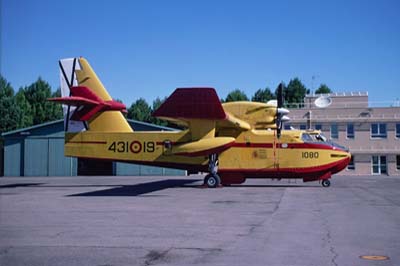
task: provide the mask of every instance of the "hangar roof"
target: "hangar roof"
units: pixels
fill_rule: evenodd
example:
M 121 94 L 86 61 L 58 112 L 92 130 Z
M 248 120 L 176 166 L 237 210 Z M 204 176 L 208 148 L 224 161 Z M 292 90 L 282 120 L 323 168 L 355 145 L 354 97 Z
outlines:
M 18 137 L 25 136 L 25 137 L 32 136 L 55 136 L 64 137 L 64 119 L 59 119 L 61 120 L 52 121 L 40 124 L 25 128 L 15 130 L 2 133 L 1 137 L 8 138 Z M 126 119 L 132 128 L 136 131 L 156 131 L 160 130 L 167 131 L 173 131 L 177 129 L 172 128 L 139 121 L 130 119 Z

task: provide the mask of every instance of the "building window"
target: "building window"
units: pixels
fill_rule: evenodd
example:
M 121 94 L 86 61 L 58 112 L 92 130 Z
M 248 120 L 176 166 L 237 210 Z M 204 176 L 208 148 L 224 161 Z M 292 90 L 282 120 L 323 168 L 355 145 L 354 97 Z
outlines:
M 301 124 L 300 126 L 300 130 L 306 130 L 306 125 L 305 124 Z
M 375 124 L 371 124 L 371 138 L 385 138 L 387 137 L 386 124 L 378 123 L 373 123 Z
M 347 170 L 355 170 L 354 157 L 355 156 L 351 156 L 351 159 L 347 167 Z
M 350 139 L 354 139 L 355 136 L 354 131 L 354 125 L 352 124 L 347 124 L 347 138 Z
M 287 130 L 291 130 L 291 128 L 290 124 L 284 124 L 284 129 Z
M 322 130 L 322 125 L 320 124 L 316 124 L 315 127 L 316 130 Z
M 387 174 L 387 167 L 386 160 L 386 156 L 372 156 L 372 162 L 371 160 L 372 166 L 372 174 Z
M 400 155 L 396 155 L 396 169 L 399 170 L 400 170 Z
M 332 140 L 333 139 L 338 139 L 338 125 L 336 124 L 332 124 L 331 127 L 331 132 L 330 132 Z
M 400 124 L 396 124 L 396 138 L 400 138 Z

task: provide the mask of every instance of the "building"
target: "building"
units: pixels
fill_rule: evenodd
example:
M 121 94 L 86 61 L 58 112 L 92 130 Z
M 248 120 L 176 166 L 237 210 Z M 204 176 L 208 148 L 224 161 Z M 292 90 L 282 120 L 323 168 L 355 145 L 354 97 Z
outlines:
M 396 103 L 390 107 L 370 107 L 368 100 L 368 93 L 364 92 L 351 93 L 335 93 L 322 95 L 306 95 L 303 105 L 299 108 L 292 108 L 289 115 L 291 119 L 288 123 L 285 123 L 285 130 L 291 127 L 303 129 L 311 128 L 321 130 L 324 135 L 333 141 L 349 148 L 353 158 L 347 169 L 340 173 L 346 175 L 377 175 L 381 174 L 385 175 L 396 176 L 400 175 L 400 107 Z M 320 97 L 324 103 L 331 105 L 323 108 L 318 108 L 315 104 L 315 100 Z
M 2 167 L 4 176 L 65 176 L 88 175 L 185 175 L 186 171 L 125 163 L 72 158 L 64 156 L 64 119 L 63 119 L 9 132 L 2 134 L 4 147 L 3 154 Z M 169 131 L 174 129 L 128 119 L 129 124 L 137 131 L 155 131 L 162 130 Z

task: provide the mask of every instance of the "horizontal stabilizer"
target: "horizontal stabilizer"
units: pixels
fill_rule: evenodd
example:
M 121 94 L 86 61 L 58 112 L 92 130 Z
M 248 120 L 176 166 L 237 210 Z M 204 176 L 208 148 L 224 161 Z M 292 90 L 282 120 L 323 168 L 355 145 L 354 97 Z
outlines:
M 87 121 L 94 117 L 97 113 L 105 111 L 120 111 L 126 113 L 126 106 L 119 102 L 113 100 L 105 101 L 103 100 L 95 94 L 88 88 L 84 86 L 78 86 L 70 88 L 71 96 L 67 97 L 59 97 L 48 99 L 52 101 L 70 106 L 76 106 L 77 108 L 73 113 L 70 119 L 76 121 Z
M 219 120 L 226 119 L 226 115 L 214 88 L 177 88 L 172 94 L 153 114 L 154 117 L 181 119 L 200 119 Z
M 81 97 L 78 97 L 72 96 L 70 97 L 57 97 L 48 99 L 49 101 L 53 101 L 58 103 L 67 105 L 72 106 L 91 105 L 95 105 L 99 103 L 96 101 Z
M 231 147 L 235 143 L 235 138 L 231 137 L 216 137 L 214 138 L 204 139 L 179 145 L 172 148 L 172 153 L 175 155 L 179 155 L 192 157 L 199 156 L 206 156 L 212 154 L 217 154 Z

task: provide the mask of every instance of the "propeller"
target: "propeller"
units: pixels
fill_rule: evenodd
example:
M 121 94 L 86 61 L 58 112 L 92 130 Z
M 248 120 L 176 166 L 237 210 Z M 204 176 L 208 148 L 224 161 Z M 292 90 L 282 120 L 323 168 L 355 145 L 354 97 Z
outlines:
M 277 102 L 276 119 L 277 137 L 280 139 L 283 122 L 287 121 L 290 119 L 286 116 L 289 112 L 290 111 L 284 108 L 283 109 L 283 104 L 284 100 L 283 95 L 283 90 L 284 86 L 282 82 L 278 85 L 277 92 Z

